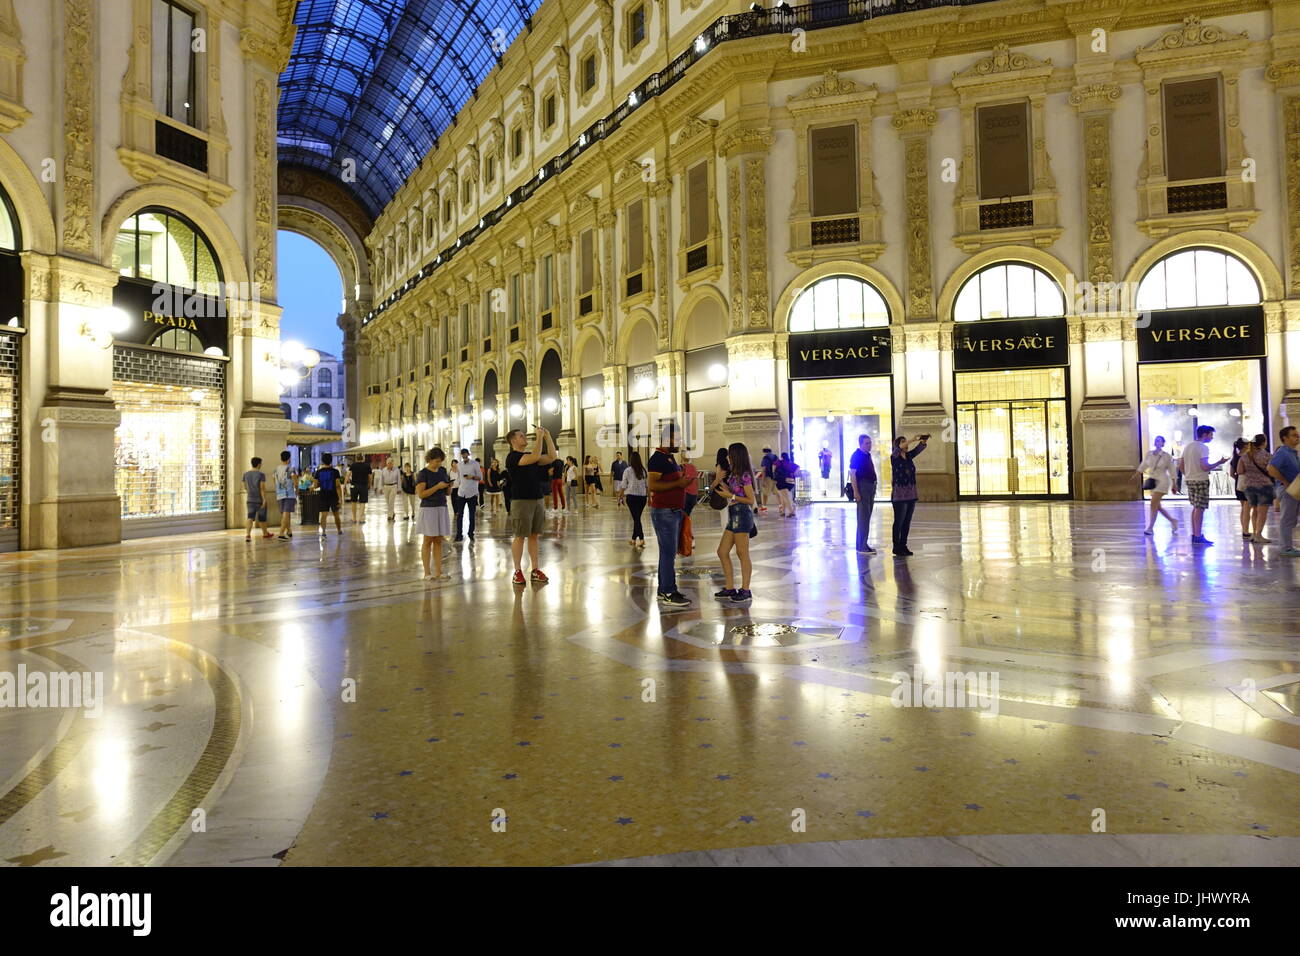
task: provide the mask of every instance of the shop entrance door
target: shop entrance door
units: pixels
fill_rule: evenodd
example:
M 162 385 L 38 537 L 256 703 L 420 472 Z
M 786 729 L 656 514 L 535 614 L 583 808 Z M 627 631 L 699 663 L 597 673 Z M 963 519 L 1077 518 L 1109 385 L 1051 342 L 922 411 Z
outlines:
M 1044 496 L 1068 493 L 1069 486 L 1065 400 L 1060 399 L 965 403 L 958 405 L 958 450 L 960 493 L 964 496 Z

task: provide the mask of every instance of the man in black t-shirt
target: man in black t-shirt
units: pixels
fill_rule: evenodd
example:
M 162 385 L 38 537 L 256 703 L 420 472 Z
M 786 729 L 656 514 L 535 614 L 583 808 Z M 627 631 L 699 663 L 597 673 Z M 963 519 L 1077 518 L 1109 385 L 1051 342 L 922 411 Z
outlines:
M 616 504 L 624 504 L 624 498 L 621 483 L 624 474 L 628 466 L 628 462 L 624 461 L 621 453 L 616 452 L 614 460 L 611 465 L 611 476 L 616 494 Z
M 352 519 L 354 523 L 358 521 L 357 510 L 360 505 L 362 518 L 364 518 L 365 506 L 368 502 L 368 496 L 372 479 L 371 464 L 362 456 L 356 462 L 352 463 L 349 470 L 352 493 Z
M 545 526 L 545 494 L 549 486 L 548 469 L 558 458 L 553 439 L 546 429 L 536 426 L 536 445 L 531 452 L 527 450 L 527 438 L 521 429 L 512 429 L 506 437 L 511 450 L 505 459 L 511 498 L 510 522 L 512 530 L 512 551 L 515 565 L 512 581 L 515 586 L 523 586 L 527 583 L 521 568 L 523 551 L 526 541 L 532 568 L 531 579 L 536 583 L 547 583 L 548 579 L 538 566 L 539 536 Z

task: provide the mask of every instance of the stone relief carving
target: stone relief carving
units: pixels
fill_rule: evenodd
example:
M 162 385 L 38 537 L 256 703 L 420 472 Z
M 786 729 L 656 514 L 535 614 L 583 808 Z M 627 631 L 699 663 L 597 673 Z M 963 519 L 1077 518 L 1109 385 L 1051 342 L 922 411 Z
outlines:
M 65 0 L 64 53 L 66 68 L 64 87 L 64 206 L 62 224 L 62 246 L 69 251 L 93 257 L 95 250 L 93 220 L 95 173 L 94 146 L 94 120 L 91 108 L 94 98 L 91 72 L 95 62 L 93 43 L 94 25 L 94 0 Z
M 748 246 L 746 253 L 748 310 L 749 314 L 748 327 L 752 329 L 770 329 L 767 262 L 767 254 L 765 157 L 748 158 L 745 162 L 745 182 L 747 197 L 746 209 Z
M 907 235 L 908 299 L 906 319 L 932 317 L 934 313 L 932 279 L 928 177 L 929 142 L 927 136 L 911 136 L 905 143 L 905 201 L 908 222 Z
M 811 86 L 802 93 L 798 94 L 793 94 L 787 97 L 787 102 L 796 102 L 854 93 L 863 90 L 862 85 L 849 78 L 840 78 L 837 69 L 828 69 L 821 80 Z
M 1189 15 L 1183 19 L 1182 26 L 1166 33 L 1151 43 L 1139 48 L 1140 53 L 1177 49 L 1232 40 L 1248 39 L 1247 33 L 1231 34 L 1217 26 L 1203 24 L 1197 15 Z
M 728 164 L 727 177 L 728 226 L 728 240 L 730 275 L 730 330 L 732 334 L 742 331 L 744 323 L 743 279 L 741 253 L 741 234 L 742 230 L 740 200 L 739 172 L 739 163 Z
M 273 178 L 276 161 L 274 146 L 274 124 L 273 101 L 270 83 L 264 76 L 256 81 L 254 92 L 255 145 L 254 150 L 254 189 L 255 237 L 253 264 L 253 279 L 270 293 L 274 280 L 275 204 L 275 184 Z
M 1027 54 L 1012 52 L 1007 43 L 1000 43 L 995 45 L 990 56 L 978 60 L 975 64 L 963 71 L 953 71 L 953 79 L 968 78 L 977 78 L 1035 68 L 1048 67 L 1052 65 L 1051 59 L 1040 60 Z

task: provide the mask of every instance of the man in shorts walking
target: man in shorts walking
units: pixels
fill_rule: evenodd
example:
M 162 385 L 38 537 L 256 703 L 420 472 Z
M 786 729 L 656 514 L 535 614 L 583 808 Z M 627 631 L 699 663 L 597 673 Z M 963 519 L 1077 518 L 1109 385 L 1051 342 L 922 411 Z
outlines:
M 511 450 L 505 458 L 511 498 L 510 519 L 514 565 L 512 583 L 516 586 L 525 586 L 527 582 L 522 571 L 522 556 L 526 542 L 531 563 L 531 581 L 545 585 L 549 578 L 539 569 L 539 537 L 545 526 L 545 496 L 549 488 L 547 469 L 558 457 L 552 437 L 546 429 L 537 425 L 535 445 L 532 451 L 528 451 L 527 437 L 521 429 L 512 429 L 505 438 Z
M 288 540 L 292 537 L 291 520 L 296 509 L 297 497 L 296 484 L 297 476 L 290 465 L 291 453 L 286 450 L 280 453 L 281 464 L 276 468 L 273 477 L 281 518 L 281 522 L 278 536 L 280 540 Z
M 332 464 L 332 453 L 323 453 L 321 457 L 322 464 L 314 476 L 314 483 L 319 495 L 319 522 L 321 534 L 327 534 L 327 524 L 330 513 L 334 515 L 337 534 L 342 534 L 340 510 L 340 490 L 342 483 L 342 475 Z
M 247 494 L 247 508 L 246 541 L 251 541 L 251 534 L 255 521 L 263 533 L 262 538 L 273 538 L 267 527 L 266 474 L 260 470 L 262 462 L 261 457 L 253 457 L 251 461 L 251 470 L 245 472 L 242 478 Z

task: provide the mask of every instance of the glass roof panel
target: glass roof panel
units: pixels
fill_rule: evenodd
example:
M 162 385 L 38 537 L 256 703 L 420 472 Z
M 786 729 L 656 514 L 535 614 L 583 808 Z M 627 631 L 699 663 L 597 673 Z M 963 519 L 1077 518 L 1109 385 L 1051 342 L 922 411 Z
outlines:
M 502 50 L 525 29 L 541 0 L 300 0 L 295 17 L 298 29 L 290 59 L 280 80 L 283 90 L 279 110 L 280 161 L 312 167 L 337 178 L 347 158 L 356 160 L 357 182 L 348 184 L 373 216 L 379 214 L 499 59 L 493 41 Z

